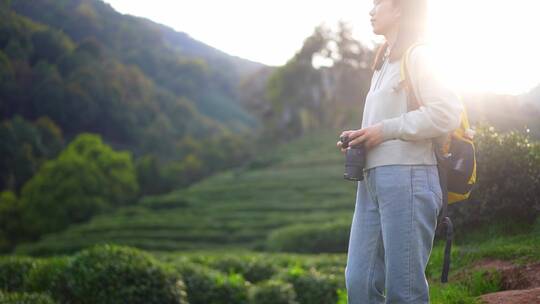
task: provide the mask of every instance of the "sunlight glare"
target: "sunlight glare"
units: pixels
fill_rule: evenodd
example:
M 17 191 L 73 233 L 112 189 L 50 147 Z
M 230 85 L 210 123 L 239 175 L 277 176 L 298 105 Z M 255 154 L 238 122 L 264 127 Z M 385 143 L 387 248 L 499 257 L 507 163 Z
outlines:
M 451 85 L 464 91 L 489 91 L 497 93 L 511 93 L 516 94 L 523 93 L 540 83 L 540 43 L 537 38 L 540 27 L 540 19 L 538 15 L 540 11 L 540 2 L 527 0 L 454 0 L 450 1 L 430 0 L 429 38 L 434 48 L 434 56 L 443 76 Z

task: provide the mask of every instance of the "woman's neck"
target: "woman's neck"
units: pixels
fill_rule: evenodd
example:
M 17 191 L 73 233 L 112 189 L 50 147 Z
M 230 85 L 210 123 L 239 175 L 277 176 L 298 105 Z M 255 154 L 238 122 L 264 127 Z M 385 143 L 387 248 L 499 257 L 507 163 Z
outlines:
M 398 26 L 394 26 L 387 32 L 389 33 L 384 34 L 387 43 L 390 50 L 392 49 L 397 39 L 398 34 L 399 30 Z

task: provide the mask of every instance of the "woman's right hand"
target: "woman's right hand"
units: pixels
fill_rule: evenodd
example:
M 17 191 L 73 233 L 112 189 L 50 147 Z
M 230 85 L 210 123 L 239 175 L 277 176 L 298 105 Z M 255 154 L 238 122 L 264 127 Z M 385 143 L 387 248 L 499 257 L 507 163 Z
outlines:
M 349 137 L 351 133 L 355 132 L 357 130 L 346 130 L 341 133 L 339 137 L 341 138 L 343 136 L 347 136 Z M 347 149 L 348 148 L 342 148 L 343 143 L 339 140 L 336 145 L 341 151 L 341 152 L 345 153 Z

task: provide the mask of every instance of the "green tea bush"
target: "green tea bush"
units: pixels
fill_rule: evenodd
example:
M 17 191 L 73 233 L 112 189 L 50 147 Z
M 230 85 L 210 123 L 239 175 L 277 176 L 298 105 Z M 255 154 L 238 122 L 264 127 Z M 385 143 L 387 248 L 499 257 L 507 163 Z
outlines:
M 30 270 L 26 278 L 24 286 L 24 290 L 35 292 L 46 293 L 50 294 L 53 299 L 60 303 L 64 303 L 68 302 L 73 298 L 67 284 L 69 269 L 68 269 L 71 258 L 67 257 L 54 257 L 45 259 L 38 260 L 35 267 Z
M 198 264 L 190 263 L 185 263 L 175 266 L 176 270 L 182 274 L 187 289 L 188 300 L 190 304 L 204 304 L 211 303 L 216 304 L 239 303 L 247 303 L 248 291 L 251 285 L 249 281 L 245 281 L 241 274 L 231 273 L 227 275 L 217 271 Z
M 0 291 L 0 303 L 5 304 L 55 304 L 56 302 L 52 300 L 53 299 L 46 294 L 34 293 L 15 292 L 11 293 L 4 293 Z
M 267 239 L 267 249 L 274 251 L 296 252 L 307 253 L 339 253 L 346 252 L 348 244 L 350 231 L 350 222 L 338 221 L 340 222 L 331 222 L 323 224 L 298 224 L 276 229 L 270 233 Z
M 248 258 L 244 258 L 229 256 L 228 257 L 220 258 L 211 263 L 212 268 L 216 269 L 225 273 L 240 273 L 247 280 L 252 283 L 256 283 L 268 279 L 277 271 L 277 267 L 270 261 L 259 258 L 252 257 Z
M 335 304 L 338 300 L 338 293 L 339 285 L 338 278 L 333 275 L 329 275 L 321 273 L 313 268 L 305 269 L 299 266 L 295 266 L 276 275 L 275 278 L 291 283 L 293 286 L 297 297 L 297 301 L 301 304 L 308 304 L 312 303 L 325 304 Z
M 467 230 L 486 223 L 504 222 L 524 222 L 532 224 L 540 212 L 540 164 L 540 143 L 531 141 L 528 134 L 512 131 L 502 134 L 498 133 L 494 128 L 482 123 L 477 129 L 477 134 L 474 139 L 477 153 L 477 186 L 473 191 L 469 201 L 459 202 L 449 206 L 449 214 L 457 229 Z
M 24 291 L 24 283 L 29 273 L 36 265 L 36 261 L 32 258 L 24 256 L 7 256 L 0 258 L 0 290 L 9 291 L 11 292 L 16 291 Z
M 255 304 L 297 304 L 300 303 L 296 301 L 296 295 L 293 287 L 290 283 L 274 279 L 270 279 L 262 282 L 252 287 L 249 291 L 249 297 L 250 303 Z M 312 302 L 315 303 L 320 303 L 318 302 Z
M 181 304 L 188 303 L 184 283 L 180 275 L 172 269 L 167 268 L 156 260 L 148 253 L 132 248 L 115 245 L 103 244 L 105 245 L 96 245 L 88 249 L 81 251 L 74 256 L 67 269 L 67 284 L 70 292 L 74 298 L 72 302 L 81 303 L 161 303 Z

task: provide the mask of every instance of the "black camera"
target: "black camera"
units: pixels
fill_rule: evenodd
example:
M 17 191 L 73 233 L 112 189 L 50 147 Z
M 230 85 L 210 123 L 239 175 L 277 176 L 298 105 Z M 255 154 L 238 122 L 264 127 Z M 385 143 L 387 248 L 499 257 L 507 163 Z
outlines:
M 363 174 L 363 170 L 365 165 L 366 157 L 366 152 L 364 147 L 362 143 L 357 145 L 353 146 L 346 150 L 345 170 L 344 174 L 344 178 L 349 180 L 356 181 L 362 181 L 364 177 Z M 348 136 L 341 136 L 340 140 L 342 143 L 342 148 L 345 149 L 349 147 L 349 140 Z

